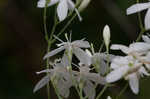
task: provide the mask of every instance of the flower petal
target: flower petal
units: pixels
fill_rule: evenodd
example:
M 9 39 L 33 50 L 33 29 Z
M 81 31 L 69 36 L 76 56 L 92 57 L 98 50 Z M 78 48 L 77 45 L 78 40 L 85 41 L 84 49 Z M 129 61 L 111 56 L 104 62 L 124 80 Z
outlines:
M 82 48 L 89 48 L 90 46 L 89 42 L 87 41 L 79 40 L 75 40 L 77 41 L 73 41 L 72 44 L 74 46 Z
M 122 78 L 120 77 L 123 77 L 128 71 L 129 67 L 127 66 L 123 66 L 121 67 L 116 69 L 109 73 L 106 77 L 106 81 L 109 83 L 114 82 L 120 79 Z
M 92 82 L 88 81 L 87 80 L 84 84 L 83 91 L 85 95 L 85 97 L 88 97 L 88 99 L 94 99 L 94 98 L 96 94 L 95 90 L 94 85 Z
M 46 7 L 45 6 L 46 0 L 39 0 L 37 4 L 37 7 L 42 8 Z M 49 1 L 48 6 L 51 6 L 57 3 L 59 0 L 50 0 L 50 3 Z
M 65 97 L 66 98 L 69 96 L 70 92 L 70 90 L 69 90 L 72 85 L 69 81 L 66 81 L 62 78 L 61 78 L 57 81 L 55 82 L 57 82 L 56 85 L 57 89 L 61 96 Z
M 126 10 L 127 15 L 132 14 L 138 12 L 139 12 L 146 9 L 150 7 L 150 3 L 138 3 L 136 4 L 135 4 L 130 7 Z
M 38 91 L 38 90 L 46 85 L 50 80 L 50 76 L 51 77 L 49 74 L 47 75 L 40 80 L 36 85 L 33 91 L 34 92 Z
M 61 0 L 58 5 L 57 10 L 58 17 L 60 21 L 63 21 L 67 16 L 68 11 L 68 7 L 67 0 Z
M 149 8 L 146 14 L 144 22 L 145 22 L 145 29 L 148 30 L 150 29 L 150 8 Z
M 130 87 L 133 92 L 133 93 L 138 94 L 139 90 L 139 80 L 136 73 L 132 73 L 134 74 L 131 74 L 127 77 L 129 77 L 129 83 Z
M 74 2 L 70 1 L 72 0 L 67 0 L 68 6 L 68 7 L 70 10 L 74 10 L 75 9 L 75 5 Z
M 46 69 L 39 72 L 36 72 L 36 74 L 46 73 L 50 73 L 52 71 L 50 69 Z
M 115 50 L 121 50 L 123 52 L 127 54 L 129 53 L 129 48 L 126 46 L 118 44 L 113 44 L 110 48 L 110 49 Z
M 150 38 L 148 36 L 144 35 L 143 34 L 142 39 L 145 41 L 143 42 L 150 43 Z
M 75 55 L 80 61 L 82 63 L 89 66 L 91 63 L 91 57 L 87 56 L 89 55 L 81 49 L 77 47 L 73 47 L 73 52 Z
M 61 63 L 64 65 L 62 66 L 66 66 L 65 67 L 70 65 L 69 62 L 68 55 L 67 57 L 66 53 L 64 53 Z
M 150 49 L 150 44 L 141 42 L 137 42 L 137 43 L 130 44 L 129 48 L 130 50 L 130 52 L 135 52 L 133 51 L 140 52 L 146 51 Z
M 63 46 L 61 47 L 60 47 L 46 54 L 43 59 L 45 59 L 54 55 L 65 49 L 65 47 Z

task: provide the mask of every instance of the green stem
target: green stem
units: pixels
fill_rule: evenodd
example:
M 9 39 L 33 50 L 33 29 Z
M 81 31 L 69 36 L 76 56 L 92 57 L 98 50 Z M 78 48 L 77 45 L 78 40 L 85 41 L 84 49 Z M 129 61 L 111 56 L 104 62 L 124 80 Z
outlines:
M 108 84 L 106 84 L 103 88 L 101 92 L 100 92 L 96 98 L 96 99 L 100 99 L 100 98 L 103 94 L 107 88 L 108 86 Z
M 120 92 L 116 98 L 116 99 L 120 99 L 118 98 L 124 93 L 128 86 L 128 83 L 126 83 L 126 84 L 122 90 Z
M 63 27 L 57 35 L 57 37 L 61 35 L 67 28 L 71 23 L 77 15 L 78 14 L 74 14 L 72 17 L 67 23 L 64 27 L 64 29 Z M 57 40 L 55 39 L 51 41 L 51 44 L 55 42 Z
M 143 34 L 146 30 L 144 29 L 145 28 L 141 29 L 141 31 L 138 36 L 136 40 L 136 42 L 140 41 L 141 38 Z
M 50 36 L 48 41 L 49 43 L 49 50 L 51 48 L 53 35 L 57 26 L 57 22 L 58 24 L 57 19 L 57 15 L 56 17 L 57 13 L 56 8 L 57 10 L 56 6 L 55 9 L 54 19 L 54 23 Z
M 50 1 L 46 0 L 46 3 L 44 8 L 43 19 L 44 28 L 45 38 L 48 44 L 48 37 L 47 26 L 46 22 L 47 20 L 46 16 L 47 18 L 47 10 L 48 2 Z M 51 84 L 47 83 L 47 95 L 48 99 L 50 99 L 50 85 Z M 49 59 L 47 59 L 46 62 L 46 68 L 49 69 L 49 64 L 48 66 Z M 47 52 L 49 52 L 49 46 L 47 49 Z
M 107 88 L 109 84 L 106 84 L 103 88 L 101 92 L 100 92 L 96 98 L 97 99 L 99 99 L 103 94 Z M 110 47 L 106 46 L 107 59 L 107 66 L 109 66 L 109 61 L 110 63 L 109 56 L 109 48 Z M 106 73 L 110 72 L 109 71 L 108 69 Z
M 140 40 L 142 36 L 145 31 L 144 27 L 142 23 L 141 13 L 139 11 L 138 16 L 139 26 L 141 30 L 141 31 L 138 36 L 136 40 L 137 43 L 139 40 Z M 139 3 L 139 0 L 136 0 L 137 3 Z
M 80 87 L 79 85 L 79 93 L 80 99 L 84 99 L 83 96 L 82 92 L 83 88 L 83 83 L 81 82 L 80 81 L 81 85 Z

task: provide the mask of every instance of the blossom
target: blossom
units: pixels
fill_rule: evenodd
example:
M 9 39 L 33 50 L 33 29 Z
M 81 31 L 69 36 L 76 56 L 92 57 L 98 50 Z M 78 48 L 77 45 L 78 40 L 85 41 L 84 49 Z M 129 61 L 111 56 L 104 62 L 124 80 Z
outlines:
M 95 68 L 96 71 L 102 75 L 105 75 L 109 68 L 107 64 L 108 58 L 109 55 L 109 59 L 111 62 L 112 60 L 115 56 L 111 54 L 107 55 L 109 54 L 104 53 L 100 53 L 99 51 L 99 53 L 97 52 L 92 54 L 88 49 L 86 49 L 86 53 L 88 54 L 91 59 L 91 63 Z
M 108 25 L 107 24 L 104 28 L 103 32 L 103 36 L 106 47 L 107 48 L 108 48 L 110 41 L 110 29 Z
M 140 54 L 140 55 L 149 51 L 150 47 L 150 44 L 145 42 L 135 42 L 137 43 L 133 43 L 128 46 L 130 47 L 124 46 L 126 45 L 117 44 L 113 44 L 111 47 L 112 50 L 121 50 L 123 53 L 128 54 L 134 54 L 132 53 Z
M 72 59 L 72 54 L 76 54 L 74 55 L 79 59 L 81 63 L 83 63 L 87 65 L 90 65 L 91 63 L 90 57 L 85 53 L 87 52 L 85 52 L 80 48 L 89 48 L 90 46 L 88 42 L 88 41 L 81 40 L 77 40 L 72 42 L 70 41 L 65 42 L 61 41 L 63 42 L 59 44 L 56 44 L 60 47 L 56 49 L 51 51 L 44 56 L 44 59 L 48 58 L 64 50 L 65 50 L 65 51 L 70 59 Z
M 46 76 L 43 77 L 36 85 L 33 91 L 35 92 L 42 88 L 43 87 L 48 83 L 49 83 L 50 79 L 56 86 L 54 87 L 56 87 L 60 95 L 66 98 L 68 97 L 70 92 L 69 93 L 69 89 L 73 86 L 73 84 L 70 73 L 68 70 L 69 63 L 67 57 L 64 55 L 62 59 L 57 61 L 57 59 L 52 65 L 52 63 L 50 64 L 54 67 L 51 69 L 49 69 L 43 70 L 39 72 L 37 72 L 37 74 L 46 73 L 47 73 Z
M 109 96 L 107 96 L 107 99 L 113 99 Z
M 138 3 L 133 5 L 127 9 L 127 15 L 135 13 L 140 12 L 146 9 L 148 9 L 147 13 L 146 14 L 144 22 L 145 24 L 145 28 L 146 30 L 150 29 L 150 2 L 146 2 L 148 3 Z
M 111 69 L 114 69 L 106 76 L 106 80 L 109 84 L 110 83 L 114 82 L 122 78 L 123 77 L 124 79 L 129 81 L 129 83 L 130 87 L 133 92 L 133 93 L 138 94 L 139 90 L 139 80 L 140 76 L 143 77 L 144 75 L 149 76 L 150 76 L 150 75 L 143 66 L 144 65 L 133 57 L 131 56 L 126 56 L 124 57 L 118 57 L 113 60 L 111 64 Z
M 73 1 L 71 0 L 50 0 L 49 4 L 48 2 L 48 7 L 58 3 L 57 10 L 57 14 L 60 21 L 62 21 L 67 17 L 68 11 L 69 10 L 73 11 L 74 10 L 75 10 L 81 22 L 82 19 L 78 11 L 75 7 L 75 5 Z M 37 7 L 42 8 L 44 8 L 46 3 L 46 0 L 39 0 L 37 4 Z
M 110 67 L 112 70 L 106 77 L 106 81 L 110 83 L 113 82 L 114 82 L 122 78 L 122 77 L 129 81 L 129 83 L 130 87 L 133 92 L 133 93 L 138 94 L 139 90 L 139 80 L 140 76 L 143 77 L 144 75 L 149 76 L 150 76 L 150 75 L 146 70 L 144 66 L 145 64 L 147 69 L 148 68 L 150 67 L 150 59 L 149 61 L 150 55 L 148 54 L 150 54 L 149 50 L 150 48 L 150 44 L 143 42 L 136 42 L 138 43 L 133 43 L 129 45 L 129 47 L 123 45 L 115 44 L 111 46 L 111 49 L 116 50 L 120 50 L 126 54 L 128 55 L 126 56 L 119 56 L 113 59 L 111 63 Z
M 83 11 L 89 4 L 91 1 L 92 0 L 82 0 L 82 1 L 78 9 L 79 11 Z
M 96 94 L 95 85 L 100 84 L 104 85 L 105 83 L 106 85 L 106 81 L 105 78 L 101 76 L 97 73 L 90 72 L 91 68 L 90 70 L 90 66 L 82 64 L 79 64 L 79 72 L 76 72 L 75 75 L 77 79 L 76 81 L 80 84 L 78 85 L 83 88 L 83 93 L 84 91 L 85 97 L 87 97 L 89 99 L 96 99 L 94 98 Z

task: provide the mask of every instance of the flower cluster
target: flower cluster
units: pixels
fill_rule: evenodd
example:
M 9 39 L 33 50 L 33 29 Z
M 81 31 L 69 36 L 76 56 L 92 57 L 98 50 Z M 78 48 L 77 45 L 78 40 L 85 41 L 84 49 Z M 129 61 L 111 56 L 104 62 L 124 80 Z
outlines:
M 124 79 L 129 81 L 129 83 L 130 87 L 135 94 L 138 94 L 139 90 L 139 78 L 145 76 L 143 75 L 150 76 L 150 74 L 146 71 L 150 69 L 149 67 L 150 65 L 150 58 L 149 60 L 150 54 L 150 43 L 148 43 L 150 39 L 146 36 L 143 36 L 143 40 L 147 42 L 138 42 L 130 44 L 129 47 L 123 45 L 115 44 L 111 46 L 111 49 L 116 50 L 121 50 L 124 54 L 125 52 L 126 56 L 118 56 L 112 60 L 110 67 L 112 70 L 106 77 L 107 82 L 114 82 L 122 78 L 123 77 Z
M 110 29 L 108 25 L 105 25 L 103 32 L 103 37 L 106 51 L 104 52 L 98 51 L 100 52 L 95 52 L 94 48 L 91 43 L 90 43 L 84 39 L 79 40 L 71 41 L 71 35 L 70 40 L 66 34 L 65 36 L 67 41 L 65 42 L 58 37 L 53 35 L 52 36 L 56 39 L 62 43 L 56 44 L 58 48 L 48 52 L 42 59 L 47 60 L 48 64 L 47 65 L 51 67 L 36 73 L 38 74 L 45 73 L 47 74 L 35 85 L 34 92 L 38 91 L 40 89 L 46 85 L 51 81 L 52 85 L 53 85 L 58 97 L 62 97 L 66 98 L 69 97 L 70 89 L 72 87 L 74 87 L 78 93 L 81 99 L 99 99 L 101 92 L 97 97 L 96 90 L 97 86 L 104 86 L 104 89 L 109 85 L 116 82 L 121 79 L 127 80 L 131 89 L 134 94 L 139 94 L 139 82 L 140 78 L 146 76 L 150 76 L 149 72 L 150 70 L 150 35 L 145 35 L 141 34 L 143 41 L 139 42 L 133 42 L 127 46 L 119 44 L 112 44 L 110 47 Z M 82 20 L 81 16 L 80 16 L 79 12 L 83 11 L 87 6 L 91 0 L 77 0 L 75 3 L 71 0 L 39 0 L 37 5 L 39 8 L 43 8 L 51 6 L 56 4 L 57 10 L 57 15 L 60 22 L 66 19 L 69 14 L 67 13 L 75 11 L 80 21 Z M 150 30 L 150 2 L 146 3 L 138 3 L 133 5 L 127 9 L 127 15 L 142 11 L 143 10 L 148 9 L 145 18 L 145 27 L 146 28 L 142 27 L 141 33 L 144 33 L 143 30 Z M 118 50 L 122 51 L 125 55 L 124 56 L 114 55 L 109 53 L 109 50 Z M 63 52 L 62 56 L 58 59 L 55 59 L 53 63 L 50 58 L 55 55 L 61 53 L 59 52 Z M 112 99 L 109 95 L 106 99 Z
M 38 74 L 43 73 L 47 73 L 47 75 L 40 80 L 37 84 L 34 89 L 34 93 L 35 92 L 51 81 L 53 82 L 57 89 L 60 95 L 66 98 L 69 96 L 69 88 L 73 87 L 73 86 L 77 88 L 78 91 L 81 87 L 82 88 L 85 95 L 85 97 L 89 97 L 89 99 L 94 99 L 95 95 L 96 95 L 95 86 L 99 84 L 103 85 L 106 84 L 106 81 L 103 75 L 104 74 L 105 74 L 108 68 L 106 68 L 106 59 L 107 61 L 106 54 L 104 53 L 94 53 L 92 56 L 91 53 L 88 50 L 88 52 L 80 48 L 90 48 L 90 45 L 88 41 L 81 40 L 77 40 L 72 42 L 71 41 L 63 42 L 59 44 L 56 44 L 60 47 L 56 49 L 51 51 L 44 56 L 44 59 L 49 58 L 61 51 L 65 50 L 63 55 L 62 59 L 55 59 L 57 60 L 53 63 L 50 62 L 50 65 L 54 68 L 44 70 L 40 72 L 38 72 Z M 77 65 L 72 62 L 73 60 L 73 53 L 79 61 L 79 62 Z M 92 72 L 92 68 L 94 68 L 94 66 L 99 66 L 97 67 L 100 69 L 96 72 Z M 98 67 L 102 67 L 103 68 L 100 68 Z

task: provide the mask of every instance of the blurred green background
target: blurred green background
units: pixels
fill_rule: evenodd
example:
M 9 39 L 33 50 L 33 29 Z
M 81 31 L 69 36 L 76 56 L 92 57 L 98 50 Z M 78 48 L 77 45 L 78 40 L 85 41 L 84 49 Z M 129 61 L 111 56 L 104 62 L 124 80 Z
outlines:
M 35 85 L 40 79 L 44 75 L 36 75 L 35 72 L 39 71 L 45 68 L 44 62 L 42 58 L 45 53 L 46 49 L 46 41 L 44 40 L 43 25 L 42 21 L 43 9 L 36 8 L 37 0 L 0 0 L 0 64 L 1 68 L 0 75 L 0 99 L 46 99 L 46 92 L 44 87 L 39 91 L 33 95 L 33 89 Z M 136 38 L 139 31 L 137 17 L 136 15 L 126 16 L 126 8 L 135 3 L 135 0 L 93 0 L 85 11 L 81 13 L 83 20 L 82 22 L 79 22 L 77 18 L 76 18 L 65 32 L 69 32 L 72 31 L 73 35 L 72 39 L 78 39 L 85 38 L 89 41 L 95 44 L 95 48 L 98 50 L 102 41 L 102 32 L 103 28 L 107 23 L 111 29 L 111 43 L 120 43 L 127 44 L 133 42 Z M 140 91 L 139 95 L 134 95 L 129 88 L 121 98 L 122 99 L 150 99 L 150 88 L 149 84 L 150 82 L 149 77 L 140 80 Z M 117 95 L 123 86 L 125 84 L 121 82 L 121 87 L 116 86 L 113 88 L 109 88 L 102 98 L 106 99 L 106 95 Z M 50 30 L 53 22 L 53 11 L 54 7 L 50 7 L 48 10 L 48 18 L 47 22 L 49 25 L 48 29 Z M 52 88 L 51 91 L 52 99 L 57 99 L 54 93 Z M 70 99 L 76 98 L 73 92 Z M 61 26 L 56 29 L 59 30 Z

